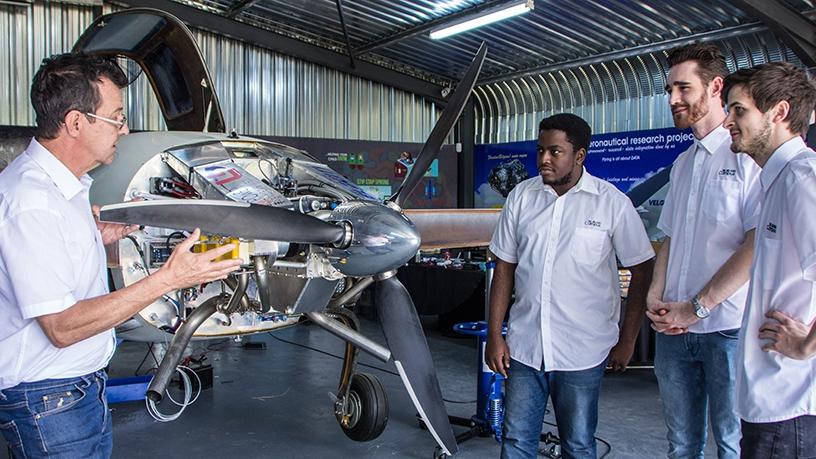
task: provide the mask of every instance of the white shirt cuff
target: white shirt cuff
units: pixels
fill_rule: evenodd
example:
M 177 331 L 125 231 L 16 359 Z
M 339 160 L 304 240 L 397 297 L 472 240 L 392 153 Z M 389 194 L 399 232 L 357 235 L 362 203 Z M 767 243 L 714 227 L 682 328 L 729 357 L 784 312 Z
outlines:
M 77 301 L 71 293 L 69 293 L 60 300 L 54 300 L 42 302 L 30 305 L 21 305 L 22 316 L 26 319 L 31 319 L 39 316 L 61 312 L 77 303 Z
M 490 248 L 491 252 L 496 255 L 500 259 L 508 263 L 516 264 L 518 260 L 515 254 L 511 254 L 491 245 Z

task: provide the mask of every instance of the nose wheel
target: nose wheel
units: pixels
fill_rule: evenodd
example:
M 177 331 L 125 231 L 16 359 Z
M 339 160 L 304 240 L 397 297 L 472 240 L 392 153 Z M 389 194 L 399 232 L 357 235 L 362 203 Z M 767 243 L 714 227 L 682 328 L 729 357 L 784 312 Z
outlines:
M 384 430 L 388 420 L 389 409 L 387 395 L 381 382 L 376 376 L 365 373 L 355 373 L 357 355 L 358 349 L 348 341 L 345 347 L 345 353 L 337 395 L 334 399 L 334 414 L 344 433 L 352 440 L 361 442 L 370 441 L 378 437 Z M 355 315 L 349 310 L 345 308 L 339 308 L 328 311 L 329 315 L 354 330 L 359 330 L 359 324 Z
M 383 432 L 388 420 L 388 401 L 383 385 L 377 377 L 364 373 L 356 373 L 352 377 L 347 396 L 337 400 L 335 414 L 344 433 L 352 440 L 363 442 L 375 439 Z

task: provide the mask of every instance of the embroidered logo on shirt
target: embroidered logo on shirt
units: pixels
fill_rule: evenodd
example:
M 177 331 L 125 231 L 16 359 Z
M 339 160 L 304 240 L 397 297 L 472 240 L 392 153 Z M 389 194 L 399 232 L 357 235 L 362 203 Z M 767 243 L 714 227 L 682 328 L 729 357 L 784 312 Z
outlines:
M 765 227 L 768 232 L 775 233 L 777 232 L 777 225 L 773 223 L 767 223 L 769 224 Z
M 587 226 L 597 227 L 601 227 L 601 222 L 590 219 L 588 219 L 583 223 Z
M 666 200 L 660 199 L 650 199 L 649 198 L 648 203 L 650 206 L 663 206 L 665 201 Z
M 735 176 L 736 174 L 736 169 L 721 169 L 718 173 L 719 176 Z

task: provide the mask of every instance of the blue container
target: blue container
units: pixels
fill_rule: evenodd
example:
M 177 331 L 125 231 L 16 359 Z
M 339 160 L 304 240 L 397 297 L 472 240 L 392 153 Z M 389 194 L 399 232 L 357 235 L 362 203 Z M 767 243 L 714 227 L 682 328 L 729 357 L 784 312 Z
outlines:
M 106 390 L 106 396 L 109 404 L 132 401 L 139 401 L 144 400 L 147 388 L 153 376 L 142 376 L 118 378 L 113 378 L 108 380 Z

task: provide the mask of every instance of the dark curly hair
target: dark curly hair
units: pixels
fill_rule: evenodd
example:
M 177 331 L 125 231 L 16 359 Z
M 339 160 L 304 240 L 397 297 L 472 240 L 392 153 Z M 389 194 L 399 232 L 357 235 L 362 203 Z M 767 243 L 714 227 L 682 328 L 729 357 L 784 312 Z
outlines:
M 573 114 L 563 113 L 544 118 L 539 125 L 539 132 L 546 130 L 560 130 L 566 133 L 567 138 L 572 145 L 574 150 L 577 151 L 583 148 L 588 152 L 591 138 L 591 128 L 583 119 Z

